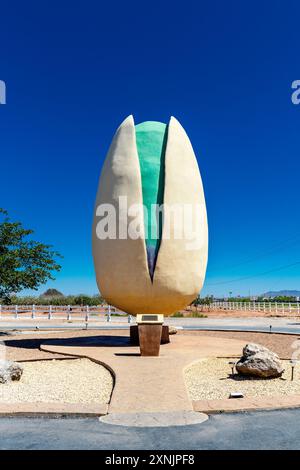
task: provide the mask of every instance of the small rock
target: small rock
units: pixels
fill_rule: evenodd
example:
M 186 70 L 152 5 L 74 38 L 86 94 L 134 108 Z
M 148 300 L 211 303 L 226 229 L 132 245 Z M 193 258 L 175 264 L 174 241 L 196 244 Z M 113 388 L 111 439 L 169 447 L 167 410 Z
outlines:
M 178 331 L 176 327 L 172 326 L 169 326 L 169 335 L 172 335 L 177 334 Z
M 254 376 L 264 378 L 274 378 L 279 377 L 283 374 L 284 370 L 282 366 L 281 362 L 278 356 L 273 352 L 261 345 L 253 343 L 249 343 L 244 347 L 243 351 L 243 355 L 236 365 L 236 369 L 239 374 L 244 375 Z
M 23 371 L 23 367 L 19 364 L 15 362 L 7 360 L 0 360 L 0 384 L 5 383 L 9 381 L 19 381 L 22 375 Z

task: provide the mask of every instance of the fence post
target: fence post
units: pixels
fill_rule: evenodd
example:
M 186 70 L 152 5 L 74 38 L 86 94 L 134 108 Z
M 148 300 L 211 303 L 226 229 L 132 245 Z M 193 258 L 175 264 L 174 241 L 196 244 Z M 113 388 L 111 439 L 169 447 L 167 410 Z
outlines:
M 87 304 L 86 309 L 85 322 L 88 322 L 89 320 L 89 307 Z
M 276 301 L 275 304 L 275 312 L 278 313 L 278 306 Z
M 111 309 L 110 305 L 108 305 L 108 309 L 107 322 L 111 322 Z
M 15 319 L 18 319 L 18 305 L 15 305 Z
M 285 311 L 284 302 L 283 304 L 282 302 L 282 308 L 281 313 L 283 313 L 284 315 Z
M 49 305 L 49 309 L 48 318 L 50 321 L 52 318 L 52 305 Z
M 289 312 L 290 314 L 292 310 L 291 307 L 291 302 L 289 302 Z
M 71 315 L 70 310 L 71 308 L 69 304 L 67 307 L 67 313 L 68 311 L 67 316 L 67 321 L 70 321 L 71 319 Z
M 33 320 L 35 317 L 35 306 L 33 303 L 32 308 L 32 313 L 31 316 Z

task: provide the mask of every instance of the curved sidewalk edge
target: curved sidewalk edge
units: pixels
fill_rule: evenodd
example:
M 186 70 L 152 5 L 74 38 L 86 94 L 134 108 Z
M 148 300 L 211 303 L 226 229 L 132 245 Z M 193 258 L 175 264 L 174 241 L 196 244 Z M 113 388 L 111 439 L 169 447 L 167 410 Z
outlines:
M 58 403 L 0 403 L 0 416 L 12 416 L 16 417 L 21 416 L 38 417 L 36 416 L 51 417 L 60 417 L 64 416 L 71 417 L 99 417 L 107 414 L 108 410 L 108 405 L 104 404 Z
M 194 411 L 208 414 L 232 412 L 240 412 L 264 410 L 272 410 L 288 408 L 300 408 L 300 395 L 294 395 L 284 396 L 272 396 L 257 398 L 253 397 L 245 398 L 210 400 L 197 400 L 192 402 Z

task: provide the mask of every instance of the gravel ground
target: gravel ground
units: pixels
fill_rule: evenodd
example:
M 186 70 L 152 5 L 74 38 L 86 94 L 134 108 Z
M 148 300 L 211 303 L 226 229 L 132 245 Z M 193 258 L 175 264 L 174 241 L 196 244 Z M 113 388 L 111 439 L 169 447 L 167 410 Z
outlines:
M 281 378 L 273 379 L 248 378 L 237 375 L 231 376 L 231 367 L 228 363 L 231 359 L 219 359 L 204 359 L 188 367 L 185 371 L 185 378 L 187 389 L 192 400 L 217 399 L 223 399 L 228 398 L 231 392 L 242 392 L 245 398 L 250 397 L 258 397 L 267 396 L 300 394 L 300 365 L 295 367 L 294 374 L 294 380 L 291 382 L 291 367 L 289 361 L 282 361 L 285 371 Z
M 113 384 L 112 376 L 106 368 L 87 359 L 55 360 L 28 362 L 23 363 L 24 371 L 20 381 L 0 384 L 0 403 L 40 402 L 55 403 L 53 402 L 68 403 L 89 403 L 104 404 L 109 402 Z

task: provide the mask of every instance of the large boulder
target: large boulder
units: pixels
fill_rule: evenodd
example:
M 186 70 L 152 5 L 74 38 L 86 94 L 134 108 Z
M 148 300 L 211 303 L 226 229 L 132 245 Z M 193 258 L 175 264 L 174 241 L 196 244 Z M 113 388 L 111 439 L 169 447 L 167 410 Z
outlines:
M 176 327 L 172 326 L 169 326 L 169 335 L 172 335 L 177 334 L 178 331 Z
M 5 383 L 9 381 L 19 381 L 22 375 L 23 371 L 23 367 L 19 364 L 15 362 L 6 360 L 0 360 L 0 384 Z
M 249 343 L 244 347 L 243 351 L 243 355 L 236 365 L 236 368 L 239 374 L 243 375 L 254 376 L 264 378 L 274 378 L 279 377 L 283 374 L 284 370 L 282 366 L 281 362 L 279 358 L 276 354 L 265 347 L 258 344 L 253 343 Z

